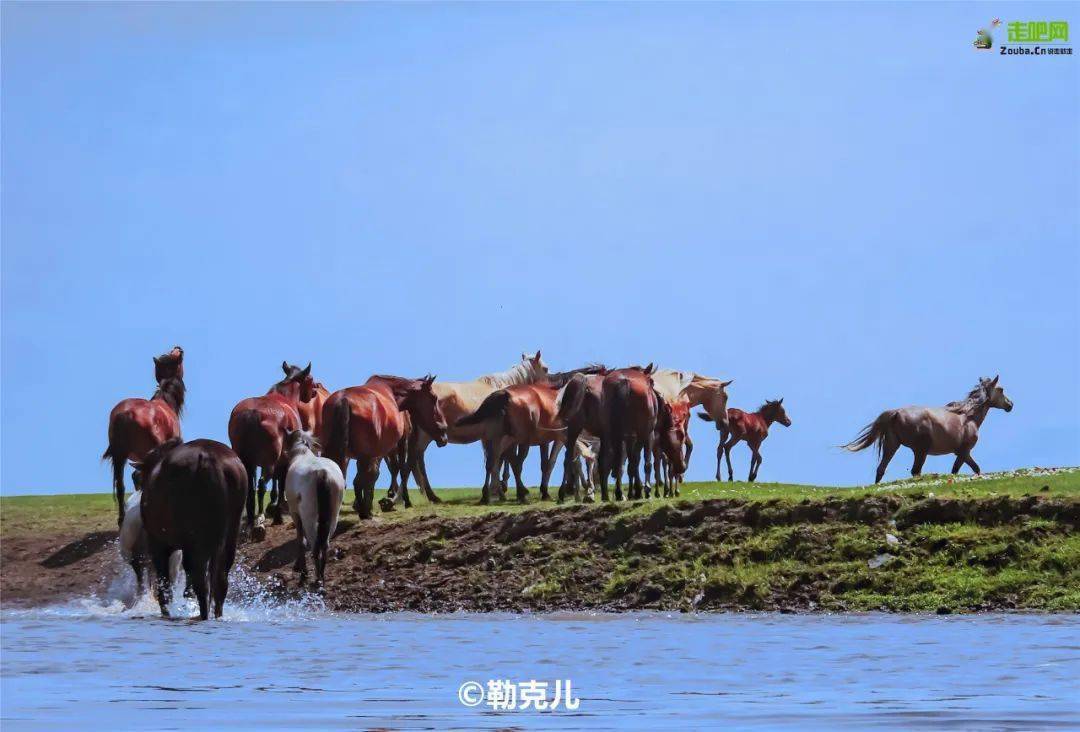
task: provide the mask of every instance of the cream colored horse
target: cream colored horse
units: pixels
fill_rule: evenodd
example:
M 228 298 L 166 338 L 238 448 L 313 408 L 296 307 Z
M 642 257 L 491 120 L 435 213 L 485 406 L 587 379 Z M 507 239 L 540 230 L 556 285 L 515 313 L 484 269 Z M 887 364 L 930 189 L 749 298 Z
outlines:
M 455 444 L 467 444 L 481 440 L 484 435 L 484 424 L 455 427 L 458 420 L 475 412 L 486 398 L 495 391 L 513 385 L 534 383 L 547 379 L 548 367 L 541 357 L 541 352 L 537 351 L 534 355 L 522 354 L 520 363 L 505 371 L 484 376 L 468 382 L 456 382 L 436 381 L 432 387 L 448 426 L 448 442 Z M 433 439 L 422 430 L 416 429 L 414 441 L 409 444 L 409 467 L 402 477 L 403 485 L 407 485 L 409 471 L 415 475 L 417 483 L 430 502 L 437 503 L 441 500 L 434 494 L 427 474 L 424 453 Z
M 687 401 L 690 408 L 701 405 L 712 419 L 718 431 L 722 433 L 727 432 L 727 410 L 728 396 L 726 389 L 734 380 L 722 381 L 716 378 L 704 376 L 692 372 L 669 369 L 659 369 L 652 376 L 656 390 L 670 403 L 678 401 Z M 687 466 L 693 449 L 693 442 L 687 429 L 685 437 L 685 462 Z

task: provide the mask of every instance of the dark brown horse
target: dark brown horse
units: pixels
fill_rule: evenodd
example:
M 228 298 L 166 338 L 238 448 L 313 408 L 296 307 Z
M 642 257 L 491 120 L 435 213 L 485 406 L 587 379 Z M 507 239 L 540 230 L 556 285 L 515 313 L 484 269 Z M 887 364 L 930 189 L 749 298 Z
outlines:
M 999 376 L 992 379 L 982 377 L 965 399 L 936 408 L 910 406 L 884 411 L 852 441 L 842 447 L 855 453 L 876 443 L 880 458 L 874 483 L 880 482 L 890 461 L 900 446 L 906 446 L 914 452 L 914 461 L 911 471 L 912 476 L 919 476 L 927 455 L 955 454 L 952 473 L 956 474 L 965 462 L 977 475 L 981 470 L 970 453 L 978 439 L 979 429 L 990 408 L 998 408 L 1010 413 L 1014 405 L 999 385 Z
M 606 375 L 601 386 L 601 443 L 599 459 L 599 478 L 602 500 L 607 500 L 607 480 L 611 472 L 615 474 L 615 500 L 622 500 L 622 478 L 624 462 L 628 463 L 630 482 L 628 494 L 630 499 L 641 499 L 643 485 L 638 468 L 643 452 L 647 464 L 651 464 L 657 419 L 663 400 L 658 396 L 651 378 L 654 368 L 650 363 L 646 368 L 632 367 L 615 370 Z
M 169 580 L 169 560 L 174 551 L 182 551 L 182 564 L 198 601 L 201 620 L 208 619 L 211 593 L 215 618 L 221 616 L 228 589 L 228 575 L 234 560 L 248 477 L 240 458 L 227 446 L 216 441 L 200 439 L 185 443 L 175 437 L 149 452 L 137 468 L 142 475 L 141 511 L 147 546 L 156 576 L 156 593 L 162 615 L 168 617 L 171 598 L 171 584 Z
M 563 476 L 558 495 L 558 502 L 562 503 L 571 492 L 578 500 L 580 487 L 579 471 L 575 467 L 579 451 L 578 440 L 584 432 L 597 437 L 602 430 L 600 410 L 602 383 L 607 373 L 606 369 L 590 374 L 576 374 L 569 379 L 557 398 L 557 417 L 566 427 L 566 451 Z
M 323 414 L 323 433 L 320 437 L 324 456 L 338 463 L 345 477 L 350 458 L 357 460 L 357 474 L 354 480 L 355 497 L 354 507 L 361 518 L 370 518 L 372 514 L 375 482 L 378 478 L 380 461 L 398 449 L 407 427 L 406 412 L 412 425 L 418 426 L 434 438 L 441 447 L 447 443 L 446 424 L 432 387 L 435 377 L 429 376 L 422 379 L 411 379 L 393 376 L 372 376 L 364 385 L 343 389 L 333 393 L 325 402 Z
M 176 345 L 170 352 L 153 359 L 158 387 L 150 399 L 132 398 L 121 401 L 110 412 L 108 431 L 108 447 L 101 458 L 111 460 L 114 492 L 118 505 L 118 523 L 122 526 L 125 512 L 124 470 L 128 460 L 142 460 L 150 450 L 168 440 L 181 436 L 180 419 L 186 394 L 183 379 L 183 350 Z
M 319 381 L 314 381 L 314 396 L 309 402 L 300 401 L 297 407 L 303 430 L 314 435 L 321 434 L 322 410 L 326 400 L 330 394 L 329 390 Z
M 267 482 L 272 481 L 271 503 L 275 505 L 274 522 L 281 523 L 281 477 L 276 469 L 280 460 L 285 437 L 289 432 L 301 428 L 298 405 L 313 400 L 315 393 L 314 380 L 311 376 L 311 363 L 302 369 L 283 361 L 282 366 L 285 377 L 270 388 L 265 396 L 243 399 L 233 409 L 229 419 L 228 432 L 233 449 L 240 458 L 247 472 L 248 488 L 246 513 L 249 530 L 253 530 L 253 538 L 259 539 L 263 531 L 255 531 L 256 515 L 262 515 Z M 256 470 L 262 470 L 258 480 L 258 507 L 256 512 Z
M 725 457 L 728 469 L 729 481 L 733 481 L 733 473 L 730 457 L 731 448 L 744 439 L 752 452 L 748 481 L 755 482 L 762 460 L 759 447 L 767 437 L 770 427 L 775 421 L 787 427 L 791 427 L 791 421 L 782 405 L 783 399 L 766 401 L 755 413 L 747 413 L 742 410 L 732 408 L 727 410 L 727 431 L 721 430 L 717 454 L 717 481 L 722 480 L 720 462 L 721 452 Z M 705 421 L 715 421 L 712 415 L 699 411 L 698 416 Z

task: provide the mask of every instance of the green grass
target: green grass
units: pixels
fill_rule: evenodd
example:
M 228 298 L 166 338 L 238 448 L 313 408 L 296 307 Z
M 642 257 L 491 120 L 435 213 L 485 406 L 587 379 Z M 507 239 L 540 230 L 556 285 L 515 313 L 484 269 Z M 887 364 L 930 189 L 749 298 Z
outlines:
M 686 483 L 682 488 L 680 497 L 673 499 L 655 498 L 639 504 L 635 511 L 650 512 L 662 504 L 685 500 L 693 501 L 717 498 L 793 502 L 828 498 L 873 495 L 884 492 L 908 497 L 932 493 L 940 497 L 959 497 L 1018 496 L 1040 492 L 1045 485 L 1053 496 L 1080 496 L 1080 471 L 1038 475 L 1024 475 L 1022 470 L 1013 475 L 975 480 L 964 478 L 950 482 L 951 476 L 931 474 L 914 481 L 899 481 L 876 486 L 834 487 L 773 483 L 728 483 L 702 482 Z M 0 536 L 15 533 L 106 528 L 114 522 L 115 504 L 109 493 L 0 497 Z M 513 513 L 536 508 L 556 508 L 556 503 L 538 501 L 539 490 L 530 487 L 529 504 L 521 505 L 512 500 L 489 506 L 478 505 L 481 490 L 474 488 L 437 489 L 436 493 L 444 500 L 441 504 L 431 505 L 415 487 L 410 489 L 412 509 L 401 508 L 389 513 L 375 512 L 382 520 L 393 521 L 411 520 L 428 516 L 454 518 L 480 515 L 494 511 Z M 352 493 L 351 489 L 346 497 L 346 512 L 351 512 Z M 377 498 L 386 493 L 380 488 Z

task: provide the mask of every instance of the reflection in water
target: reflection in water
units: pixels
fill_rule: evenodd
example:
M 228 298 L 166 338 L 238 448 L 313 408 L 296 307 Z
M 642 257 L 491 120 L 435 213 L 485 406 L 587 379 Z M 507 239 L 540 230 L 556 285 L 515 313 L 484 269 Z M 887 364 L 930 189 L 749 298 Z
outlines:
M 1031 728 L 1080 726 L 1075 683 L 1080 676 L 1080 621 L 1075 616 L 1007 615 L 965 617 L 776 615 L 561 614 L 537 616 L 487 615 L 337 615 L 324 612 L 317 601 L 277 606 L 248 593 L 246 599 L 228 606 L 224 622 L 162 621 L 149 600 L 124 611 L 122 603 L 85 603 L 2 614 L 2 719 L 5 730 L 37 726 L 114 728 L 210 726 L 275 727 L 499 728 L 514 727 L 635 729 L 737 727 Z M 492 712 L 486 707 L 465 708 L 456 697 L 461 683 L 494 679 L 570 679 L 581 704 L 577 712 Z

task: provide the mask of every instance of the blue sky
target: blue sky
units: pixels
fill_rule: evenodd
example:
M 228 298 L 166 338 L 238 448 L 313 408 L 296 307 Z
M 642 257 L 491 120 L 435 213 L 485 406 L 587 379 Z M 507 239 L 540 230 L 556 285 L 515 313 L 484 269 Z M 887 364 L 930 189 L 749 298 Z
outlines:
M 873 456 L 836 450 L 885 407 L 959 399 L 981 375 L 998 374 L 1017 408 L 990 414 L 974 454 L 984 470 L 1080 463 L 1080 382 L 1078 57 L 1008 57 L 972 49 L 975 31 L 991 19 L 1067 19 L 1080 34 L 1076 5 L 998 4 L 686 4 L 2 4 L 2 493 L 104 491 L 107 413 L 116 400 L 153 392 L 151 357 L 178 343 L 185 347 L 189 396 L 184 436 L 226 439 L 227 414 L 240 398 L 266 392 L 284 360 L 313 363 L 315 375 L 333 389 L 362 382 L 374 371 L 462 379 L 511 366 L 522 351 L 540 348 L 553 368 L 649 361 L 733 379 L 731 406 L 756 408 L 764 398 L 784 397 L 794 426 L 775 428 L 764 448 L 760 480 L 852 485 L 872 480 Z M 431 449 L 428 469 L 436 486 L 475 485 L 482 475 L 478 446 Z M 692 479 L 712 476 L 716 432 L 696 419 Z M 907 475 L 910 452 L 893 461 L 888 477 Z M 950 458 L 930 458 L 927 470 L 948 470 Z M 750 456 L 740 446 L 735 469 L 744 475 Z

